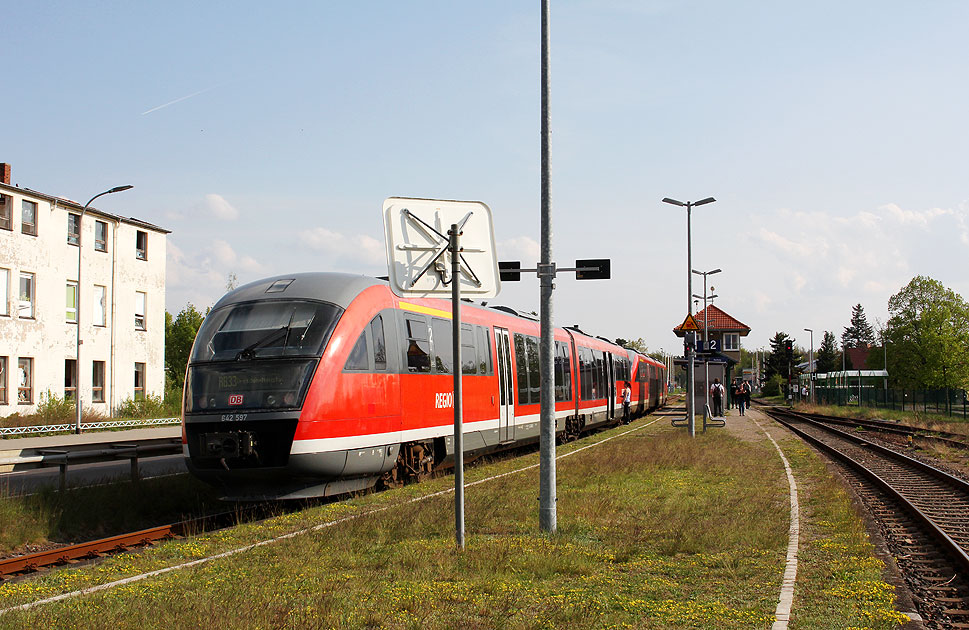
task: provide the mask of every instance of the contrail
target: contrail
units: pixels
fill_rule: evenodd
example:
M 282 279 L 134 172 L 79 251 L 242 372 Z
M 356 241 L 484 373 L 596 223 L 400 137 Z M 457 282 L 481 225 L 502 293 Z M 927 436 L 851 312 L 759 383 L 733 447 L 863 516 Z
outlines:
M 218 84 L 176 99 L 143 112 L 141 115 L 145 115 L 193 97 L 213 89 L 219 85 Z

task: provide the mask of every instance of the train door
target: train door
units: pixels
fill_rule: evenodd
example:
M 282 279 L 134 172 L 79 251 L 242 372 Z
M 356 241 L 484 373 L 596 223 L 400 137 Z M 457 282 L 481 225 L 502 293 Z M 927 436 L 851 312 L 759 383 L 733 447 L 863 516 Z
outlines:
M 638 367 L 637 370 L 637 378 L 638 392 L 640 404 L 640 412 L 642 412 L 649 408 L 652 401 L 649 400 L 647 394 L 646 382 L 648 377 L 646 370 L 648 370 L 648 364 L 640 359 L 637 358 Z
M 496 371 L 498 376 L 499 392 L 499 443 L 514 440 L 514 415 L 513 372 L 511 362 L 509 333 L 507 329 L 495 327 L 495 335 L 497 350 L 497 356 Z
M 607 408 L 608 418 L 615 418 L 616 392 L 616 385 L 614 359 L 613 355 L 608 352 L 604 352 L 604 360 L 606 376 L 606 384 L 605 391 L 607 398 Z

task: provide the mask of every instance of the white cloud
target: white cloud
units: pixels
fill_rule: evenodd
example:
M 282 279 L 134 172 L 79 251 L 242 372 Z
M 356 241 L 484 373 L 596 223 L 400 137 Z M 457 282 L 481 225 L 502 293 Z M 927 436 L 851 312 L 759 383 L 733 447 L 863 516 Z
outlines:
M 217 194 L 206 194 L 201 204 L 201 209 L 219 219 L 230 221 L 235 221 L 239 215 L 239 211 L 221 196 Z
M 521 236 L 502 241 L 497 243 L 498 255 L 501 260 L 518 260 L 522 262 L 524 267 L 528 267 L 533 264 L 537 264 L 541 259 L 541 247 L 539 243 L 533 239 L 525 236 Z
M 315 250 L 329 254 L 334 259 L 339 259 L 371 265 L 386 263 L 386 252 L 384 242 L 365 234 L 347 235 L 319 227 L 299 233 L 299 240 L 311 248 Z

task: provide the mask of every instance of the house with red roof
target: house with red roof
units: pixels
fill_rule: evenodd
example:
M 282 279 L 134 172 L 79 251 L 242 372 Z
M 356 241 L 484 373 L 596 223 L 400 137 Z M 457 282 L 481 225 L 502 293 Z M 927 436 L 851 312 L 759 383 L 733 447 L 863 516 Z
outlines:
M 705 329 L 710 341 L 716 342 L 719 347 L 719 353 L 730 359 L 732 364 L 739 362 L 740 358 L 740 338 L 749 335 L 751 328 L 713 304 L 710 304 L 693 316 L 699 328 L 697 335 L 698 340 L 703 339 Z M 681 325 L 673 329 L 674 334 L 681 338 L 686 334 Z

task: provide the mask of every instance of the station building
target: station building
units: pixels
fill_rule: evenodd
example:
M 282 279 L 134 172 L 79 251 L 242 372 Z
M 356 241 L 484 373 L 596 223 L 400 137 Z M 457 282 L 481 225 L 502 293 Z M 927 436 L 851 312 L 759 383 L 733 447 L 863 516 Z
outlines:
M 701 349 L 699 341 L 703 342 L 703 352 L 698 354 L 695 361 L 695 383 L 694 394 L 696 401 L 696 409 L 702 409 L 708 379 L 711 384 L 716 378 L 726 385 L 734 379 L 733 367 L 739 363 L 741 356 L 741 338 L 749 335 L 751 328 L 716 306 L 710 304 L 692 316 L 698 328 L 696 335 L 699 350 Z M 673 329 L 674 334 L 681 339 L 686 335 L 683 323 Z M 686 370 L 686 358 L 678 358 L 673 361 L 680 368 Z
M 0 163 L 0 416 L 35 413 L 44 395 L 73 399 L 80 389 L 83 408 L 109 417 L 124 400 L 164 394 L 165 279 L 167 230 L 137 219 L 121 217 L 66 199 L 10 184 L 11 165 Z M 78 371 L 77 350 L 78 333 L 81 340 L 81 365 Z M 77 285 L 80 265 L 82 287 Z

